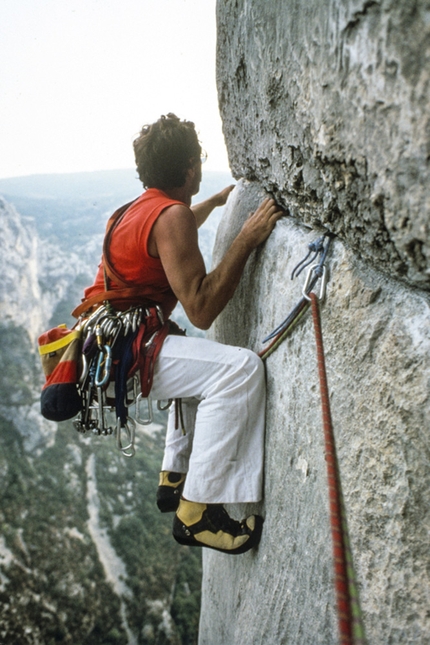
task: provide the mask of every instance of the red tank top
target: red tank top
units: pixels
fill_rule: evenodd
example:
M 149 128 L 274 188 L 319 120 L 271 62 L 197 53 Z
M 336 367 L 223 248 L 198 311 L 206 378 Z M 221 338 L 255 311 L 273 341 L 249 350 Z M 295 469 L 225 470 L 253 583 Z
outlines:
M 177 299 L 170 287 L 160 259 L 152 257 L 148 251 L 148 239 L 153 226 L 160 214 L 168 207 L 177 204 L 185 205 L 180 201 L 170 199 L 162 190 L 151 188 L 143 193 L 128 209 L 122 219 L 113 232 L 110 243 L 109 252 L 110 261 L 116 272 L 125 282 L 144 287 L 143 295 L 161 306 L 165 318 L 169 317 L 177 303 Z M 98 268 L 94 284 L 83 291 L 85 300 L 105 290 L 103 266 L 101 262 Z M 114 283 L 110 283 L 110 289 L 119 288 Z

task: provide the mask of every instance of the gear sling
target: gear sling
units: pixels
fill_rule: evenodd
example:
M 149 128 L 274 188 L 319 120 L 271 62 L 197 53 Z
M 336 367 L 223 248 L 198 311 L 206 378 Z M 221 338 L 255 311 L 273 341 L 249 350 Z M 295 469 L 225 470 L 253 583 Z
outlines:
M 116 445 L 128 457 L 134 456 L 135 421 L 142 424 L 152 422 L 152 409 L 149 398 L 152 382 L 154 364 L 164 340 L 169 332 L 178 333 L 169 321 L 164 321 L 160 306 L 148 300 L 143 294 L 143 285 L 132 284 L 123 280 L 115 270 L 110 261 L 109 247 L 112 234 L 133 201 L 115 211 L 108 221 L 103 246 L 103 265 L 105 290 L 84 300 L 71 314 L 79 319 L 73 330 L 67 330 L 64 325 L 47 331 L 39 337 L 39 350 L 46 379 L 41 396 L 41 414 L 50 420 L 62 421 L 79 415 L 73 423 L 79 432 L 91 431 L 96 434 L 116 434 Z M 144 399 L 148 399 L 148 412 L 144 417 L 141 411 Z M 134 403 L 136 407 L 134 420 L 129 416 L 128 409 Z M 115 412 L 115 423 L 111 426 L 106 419 Z M 125 432 L 126 444 L 121 439 Z M 111 282 L 115 282 L 116 288 L 112 289 Z

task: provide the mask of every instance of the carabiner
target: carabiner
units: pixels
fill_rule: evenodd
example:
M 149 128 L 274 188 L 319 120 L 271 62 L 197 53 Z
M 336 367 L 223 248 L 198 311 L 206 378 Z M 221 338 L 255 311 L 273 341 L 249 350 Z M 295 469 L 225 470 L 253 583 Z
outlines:
M 106 435 L 111 434 L 112 430 L 106 426 L 105 420 L 104 409 L 105 402 L 104 398 L 104 393 L 100 385 L 97 389 L 97 397 L 98 409 L 97 407 L 98 415 L 98 434 Z
M 135 420 L 137 424 L 144 425 L 150 425 L 153 421 L 153 411 L 152 400 L 150 396 L 145 399 L 140 392 L 136 398 L 136 411 Z M 141 413 L 140 408 L 141 408 L 141 404 L 144 399 L 147 403 L 147 417 L 141 417 Z
M 133 312 L 132 317 L 132 329 L 133 333 L 135 333 L 140 325 L 141 319 L 141 310 L 140 308 L 136 308 Z
M 129 333 L 132 328 L 129 312 L 124 312 L 126 313 L 122 316 L 123 328 L 123 336 L 126 337 Z
M 104 343 L 104 339 L 102 325 L 101 327 L 100 321 L 98 321 L 95 330 L 95 332 L 97 344 L 100 350 L 102 350 Z
M 326 287 L 327 279 L 327 274 L 325 265 L 318 264 L 314 264 L 309 270 L 303 288 L 302 292 L 304 297 L 309 301 L 311 300 L 308 294 L 308 290 L 310 286 L 312 280 L 312 276 L 315 272 L 316 279 L 321 278 L 321 283 L 320 287 L 319 300 L 323 300 L 325 296 Z M 319 275 L 319 271 L 317 274 L 317 269 L 322 270 L 322 275 Z
M 84 385 L 89 372 L 89 366 L 90 368 L 89 362 L 85 354 L 83 352 L 82 355 L 82 369 L 81 374 L 79 378 L 79 385 L 82 386 Z
M 107 384 L 109 380 L 111 367 L 112 363 L 112 350 L 109 345 L 105 345 L 100 349 L 95 376 L 95 387 L 102 387 Z
M 100 317 L 104 315 L 106 308 L 103 304 L 88 318 L 83 322 L 83 333 L 91 333 L 94 326 L 100 318 Z
M 312 242 L 308 244 L 308 252 L 306 256 L 299 262 L 293 270 L 291 276 L 292 281 L 296 277 L 298 277 L 303 270 L 308 266 L 314 262 L 318 255 L 324 251 L 324 241 L 326 234 L 324 234 L 317 239 Z
M 134 441 L 135 443 L 135 424 L 133 420 L 129 416 L 123 426 L 121 420 L 118 416 L 117 420 L 116 433 L 116 446 L 119 451 L 121 451 L 124 456 L 130 458 L 135 455 Z M 121 430 L 124 428 L 129 445 L 123 446 L 121 440 Z
M 157 403 L 157 409 L 160 411 L 165 411 L 169 409 L 173 402 L 173 399 L 168 399 L 167 402 L 167 404 L 163 405 L 161 400 L 158 400 Z
M 164 315 L 160 305 L 156 305 L 156 308 L 157 316 L 161 325 L 164 325 Z

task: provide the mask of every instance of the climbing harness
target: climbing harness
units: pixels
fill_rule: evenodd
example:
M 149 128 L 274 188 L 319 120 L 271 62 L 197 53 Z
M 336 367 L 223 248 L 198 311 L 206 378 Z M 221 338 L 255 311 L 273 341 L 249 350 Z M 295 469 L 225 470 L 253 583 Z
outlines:
M 110 241 L 114 231 L 133 202 L 118 208 L 108 221 L 103 246 L 104 290 L 83 300 L 71 313 L 78 320 L 72 331 L 61 326 L 47 331 L 39 337 L 39 349 L 46 378 L 41 397 L 41 412 L 44 417 L 54 421 L 63 421 L 75 417 L 74 426 L 81 433 L 90 432 L 100 435 L 115 435 L 117 448 L 128 458 L 135 454 L 135 424 L 150 424 L 153 420 L 153 410 L 150 396 L 155 362 L 167 334 L 184 335 L 183 330 L 170 320 L 164 321 L 162 310 L 149 296 L 145 285 L 128 282 L 118 274 L 110 259 Z M 175 404 L 177 418 L 184 433 L 184 425 L 180 399 Z M 129 414 L 130 406 L 135 406 L 134 415 Z
M 154 364 L 166 335 L 179 332 L 170 321 L 164 322 L 161 310 L 157 305 L 135 306 L 123 311 L 116 310 L 107 302 L 86 317 L 81 317 L 72 331 L 62 325 L 44 332 L 39 338 L 39 351 L 46 380 L 41 392 L 41 413 L 47 419 L 58 422 L 75 418 L 74 425 L 81 434 L 90 431 L 99 435 L 116 434 L 116 446 L 129 458 L 134 454 L 135 424 L 149 424 L 154 420 L 150 395 L 152 383 Z M 127 410 L 132 406 L 136 406 L 133 418 Z
M 321 399 L 325 454 L 329 494 L 329 507 L 335 584 L 340 645 L 365 645 L 365 638 L 349 538 L 341 487 L 331 415 L 320 318 L 319 303 L 324 299 L 327 281 L 327 272 L 325 264 L 332 236 L 326 233 L 308 246 L 308 253 L 292 272 L 291 279 L 297 277 L 305 268 L 309 267 L 302 292 L 302 298 L 285 319 L 263 342 L 272 341 L 268 347 L 261 351 L 259 355 L 265 359 L 275 350 L 291 331 L 310 306 L 314 325 Z M 321 281 L 318 295 L 313 291 L 319 280 Z
M 107 302 L 78 325 L 82 331 L 83 345 L 82 351 L 83 363 L 78 389 L 82 400 L 82 410 L 74 423 L 75 428 L 82 433 L 89 431 L 99 435 L 116 434 L 116 447 L 127 457 L 132 457 L 135 453 L 134 443 L 136 423 L 143 425 L 150 424 L 153 420 L 152 402 L 149 393 L 152 382 L 153 363 L 168 330 L 159 307 L 133 307 L 123 312 L 114 310 Z M 129 414 L 128 408 L 135 404 L 135 413 L 133 417 Z
M 103 265 L 105 290 L 85 300 L 71 313 L 76 317 L 83 317 L 96 306 L 96 311 L 83 321 L 84 342 L 83 346 L 84 368 L 79 387 L 84 405 L 81 415 L 74 423 L 79 432 L 91 431 L 97 434 L 116 434 L 116 447 L 128 458 L 135 454 L 134 441 L 136 424 L 150 424 L 153 420 L 153 410 L 150 395 L 155 361 L 168 332 L 179 333 L 172 322 L 164 321 L 161 307 L 148 301 L 144 285 L 135 284 L 125 280 L 119 275 L 110 259 L 110 244 L 112 235 L 133 202 L 129 202 L 115 211 L 108 221 L 103 246 Z M 125 311 L 117 311 L 112 305 L 134 303 Z M 107 423 L 106 418 L 112 411 L 116 412 L 113 426 Z M 129 415 L 128 408 L 135 404 L 134 419 Z

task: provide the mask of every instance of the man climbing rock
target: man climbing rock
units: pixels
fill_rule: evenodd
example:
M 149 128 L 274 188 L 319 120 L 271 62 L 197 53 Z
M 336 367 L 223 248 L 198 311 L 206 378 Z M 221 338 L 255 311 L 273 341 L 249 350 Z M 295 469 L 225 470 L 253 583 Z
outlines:
M 230 517 L 222 504 L 259 501 L 262 496 L 262 481 L 264 438 L 265 388 L 263 365 L 259 357 L 250 350 L 228 346 L 204 339 L 169 334 L 165 340 L 154 366 L 152 396 L 159 400 L 181 400 L 180 406 L 172 406 L 169 416 L 164 457 L 156 501 L 162 512 L 174 511 L 173 536 L 181 544 L 209 547 L 230 554 L 244 553 L 260 541 L 263 519 L 254 514 L 240 522 Z M 198 229 L 215 207 L 224 205 L 233 186 L 229 186 L 202 203 L 191 206 L 192 197 L 198 193 L 202 175 L 202 150 L 193 124 L 170 114 L 144 127 L 134 144 L 137 169 L 145 191 L 127 210 L 110 238 L 110 262 L 125 281 L 147 286 L 147 296 L 161 307 L 165 318 L 169 317 L 179 299 L 191 322 L 198 328 L 207 329 L 233 296 L 250 253 L 269 236 L 282 212 L 272 199 L 266 199 L 247 220 L 217 267 L 208 274 L 198 245 Z M 85 291 L 86 300 L 105 289 L 103 271 L 101 264 L 94 285 Z

